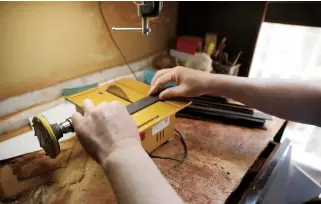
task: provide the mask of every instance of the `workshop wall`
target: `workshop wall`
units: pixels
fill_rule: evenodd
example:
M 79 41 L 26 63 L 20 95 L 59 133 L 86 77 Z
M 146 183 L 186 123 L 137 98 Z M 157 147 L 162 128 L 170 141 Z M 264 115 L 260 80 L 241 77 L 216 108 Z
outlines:
M 0 9 L 0 100 L 13 96 L 39 89 L 81 76 L 96 72 L 104 69 L 124 64 L 124 62 L 111 39 L 103 20 L 98 2 L 0 2 Z M 175 36 L 177 8 L 177 2 L 165 2 L 161 15 L 150 23 L 152 31 L 148 36 L 144 36 L 139 32 L 111 32 L 115 40 L 129 62 L 138 60 L 165 49 L 169 40 Z M 101 2 L 102 10 L 110 29 L 114 27 L 141 27 L 141 18 L 137 16 L 137 8 L 134 2 Z

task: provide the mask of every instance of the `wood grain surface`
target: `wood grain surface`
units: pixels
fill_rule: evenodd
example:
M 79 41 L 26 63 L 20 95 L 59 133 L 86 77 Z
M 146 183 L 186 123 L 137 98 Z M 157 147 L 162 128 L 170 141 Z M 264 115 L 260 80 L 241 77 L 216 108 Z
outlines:
M 223 203 L 228 196 L 238 184 L 248 169 L 262 150 L 273 137 L 282 124 L 282 120 L 275 118 L 268 125 L 268 130 L 253 129 L 217 123 L 183 119 L 178 119 L 176 127 L 184 136 L 189 152 L 187 160 L 180 164 L 174 161 L 154 159 L 155 162 L 165 177 L 186 203 L 197 204 Z M 54 160 L 46 157 L 42 151 L 26 155 L 0 163 L 0 202 L 33 203 L 116 203 L 112 189 L 101 167 L 88 157 L 75 137 L 74 138 L 60 144 L 62 148 L 61 155 Z M 156 150 L 153 154 L 179 157 L 183 155 L 183 149 L 178 139 L 174 139 Z

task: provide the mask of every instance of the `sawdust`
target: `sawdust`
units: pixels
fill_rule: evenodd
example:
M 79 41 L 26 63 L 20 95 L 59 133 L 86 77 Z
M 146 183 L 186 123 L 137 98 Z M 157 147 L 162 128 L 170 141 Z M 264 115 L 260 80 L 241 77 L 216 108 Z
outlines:
M 89 159 L 86 166 L 85 171 L 85 177 L 79 182 L 69 186 L 67 191 L 63 192 L 58 190 L 58 191 L 62 196 L 59 203 L 116 203 L 116 199 L 113 193 L 111 186 L 108 181 L 108 179 L 105 175 L 103 170 L 100 165 L 98 165 L 93 159 Z M 49 203 L 56 203 L 54 199 L 51 199 Z
M 10 164 L 10 166 L 12 169 L 13 173 L 17 178 L 19 180 L 23 180 L 44 174 L 55 170 L 67 166 L 68 157 L 69 157 L 71 151 L 69 150 L 67 151 L 61 152 L 62 156 L 60 156 L 55 159 L 54 160 L 47 157 L 46 155 L 42 154 L 34 154 L 26 155 L 26 157 L 22 157 L 17 159 L 14 163 Z
M 36 189 L 40 188 L 40 194 L 46 194 L 42 186 L 52 183 L 54 183 L 56 188 L 63 189 L 63 187 L 71 185 L 81 181 L 84 177 L 84 170 L 88 157 L 77 140 L 73 139 L 65 144 L 62 142 L 62 153 L 57 158 L 53 160 L 47 157 L 44 157 L 43 153 L 33 153 L 13 160 L 7 165 L 0 167 L 0 189 L 1 187 L 3 192 L 1 195 L 0 200 L 14 200 L 18 199 L 22 196 L 27 197 L 32 200 L 34 200 L 31 189 Z M 70 148 L 72 149 L 65 149 Z
M 184 189 L 180 191 L 178 191 L 178 195 L 182 197 L 183 198 L 185 203 L 188 204 L 209 204 L 211 203 L 211 199 L 205 195 L 201 195 L 192 191 L 191 191 L 188 189 Z
M 189 152 L 188 159 L 183 163 L 166 160 L 153 159 L 168 181 L 186 203 L 192 204 L 197 203 L 223 203 L 228 196 L 238 184 L 252 163 L 275 132 L 258 130 L 250 130 L 239 127 L 184 119 L 178 119 L 176 128 L 184 135 Z M 46 160 L 40 152 L 20 157 L 0 166 L 0 201 L 4 202 L 12 201 L 16 203 L 46 203 L 50 204 L 65 203 L 117 203 L 111 186 L 100 165 L 88 157 L 77 140 L 73 139 L 70 145 L 65 144 L 63 153 L 52 163 Z M 180 158 L 183 154 L 183 149 L 178 140 L 174 140 L 155 151 L 155 155 L 164 155 Z

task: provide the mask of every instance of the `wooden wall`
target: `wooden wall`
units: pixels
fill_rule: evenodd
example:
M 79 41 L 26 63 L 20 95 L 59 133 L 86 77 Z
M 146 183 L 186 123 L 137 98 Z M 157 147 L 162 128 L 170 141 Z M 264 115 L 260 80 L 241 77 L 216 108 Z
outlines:
M 125 64 L 113 43 L 103 21 L 99 8 L 98 2 L 0 2 L 0 100 L 17 95 L 56 84 L 63 81 L 119 65 Z M 161 16 L 151 24 L 152 33 L 145 37 L 139 32 L 111 32 L 129 63 L 165 49 L 169 40 L 175 36 L 176 28 L 177 2 L 165 2 Z M 137 9 L 134 2 L 102 2 L 102 9 L 110 29 L 114 27 L 139 27 L 142 19 L 137 16 Z

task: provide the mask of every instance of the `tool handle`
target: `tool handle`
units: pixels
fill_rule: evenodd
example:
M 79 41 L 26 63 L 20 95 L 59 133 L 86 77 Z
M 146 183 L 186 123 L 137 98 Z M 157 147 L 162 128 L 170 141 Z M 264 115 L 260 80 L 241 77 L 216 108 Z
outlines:
M 70 116 L 69 118 L 68 118 L 63 122 L 59 124 L 59 126 L 63 134 L 69 133 L 70 132 L 74 132 L 74 127 L 73 129 L 72 120 Z

